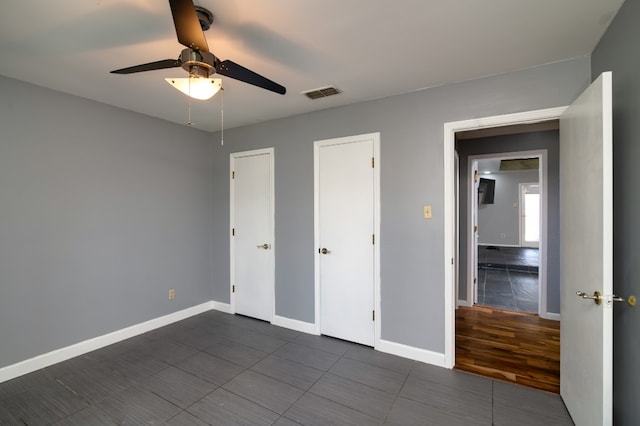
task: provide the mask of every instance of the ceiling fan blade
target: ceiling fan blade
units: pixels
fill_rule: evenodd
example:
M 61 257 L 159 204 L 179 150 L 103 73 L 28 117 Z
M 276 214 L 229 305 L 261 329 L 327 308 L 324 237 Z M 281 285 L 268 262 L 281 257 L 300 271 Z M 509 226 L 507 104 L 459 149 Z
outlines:
M 216 73 L 250 84 L 269 90 L 282 95 L 286 94 L 286 88 L 277 83 L 262 76 L 230 60 L 227 60 L 220 62 L 216 68 Z
M 144 64 L 129 67 L 111 71 L 110 73 L 117 74 L 128 74 L 140 72 L 148 71 L 171 68 L 177 67 L 181 67 L 182 63 L 179 59 L 167 59 Z
M 202 29 L 192 0 L 169 0 L 177 36 L 179 43 L 189 48 L 200 51 L 207 52 L 209 51 L 207 42 Z

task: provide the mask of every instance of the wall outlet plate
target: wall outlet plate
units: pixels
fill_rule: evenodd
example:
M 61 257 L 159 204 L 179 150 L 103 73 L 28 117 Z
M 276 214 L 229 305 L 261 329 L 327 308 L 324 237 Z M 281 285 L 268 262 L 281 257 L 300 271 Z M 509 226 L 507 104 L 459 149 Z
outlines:
M 423 217 L 426 219 L 431 219 L 432 217 L 432 208 L 430 205 L 427 205 L 423 206 Z

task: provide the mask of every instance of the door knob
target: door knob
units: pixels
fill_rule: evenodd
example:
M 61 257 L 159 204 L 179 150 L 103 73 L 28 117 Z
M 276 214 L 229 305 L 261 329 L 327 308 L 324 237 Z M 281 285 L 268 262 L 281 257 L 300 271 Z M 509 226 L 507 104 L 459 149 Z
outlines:
M 615 295 L 612 296 L 612 301 L 615 302 L 627 302 L 629 306 L 634 307 L 635 307 L 636 303 L 636 298 L 634 295 L 630 295 L 626 300 L 624 297 L 620 297 Z
M 582 291 L 577 291 L 576 294 L 577 296 L 582 298 L 585 299 L 589 299 L 594 300 L 594 304 L 600 305 L 602 302 L 603 298 L 602 294 L 598 291 L 594 291 L 593 295 L 590 295 Z
M 582 291 L 577 291 L 576 295 L 584 299 L 589 299 L 594 300 L 594 304 L 600 305 L 604 299 L 604 297 L 599 291 L 595 291 L 593 295 L 590 295 Z M 607 304 L 610 304 L 612 302 L 627 302 L 633 308 L 636 304 L 636 298 L 633 294 L 626 299 L 615 295 L 612 295 L 610 299 L 611 300 L 607 299 Z
M 331 252 L 328 249 L 324 248 L 323 247 L 320 251 L 321 253 L 326 255 L 327 254 Z
M 269 249 L 270 247 L 271 246 L 267 243 L 265 243 L 261 245 L 256 246 L 258 247 L 256 248 L 263 249 Z

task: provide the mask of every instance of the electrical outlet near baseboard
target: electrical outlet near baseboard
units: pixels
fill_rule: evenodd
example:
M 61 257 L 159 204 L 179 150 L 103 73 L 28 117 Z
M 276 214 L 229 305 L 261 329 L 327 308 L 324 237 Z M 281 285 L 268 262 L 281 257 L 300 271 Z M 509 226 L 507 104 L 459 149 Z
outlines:
M 173 289 L 169 289 L 168 299 L 171 300 L 173 300 L 175 297 L 175 290 Z

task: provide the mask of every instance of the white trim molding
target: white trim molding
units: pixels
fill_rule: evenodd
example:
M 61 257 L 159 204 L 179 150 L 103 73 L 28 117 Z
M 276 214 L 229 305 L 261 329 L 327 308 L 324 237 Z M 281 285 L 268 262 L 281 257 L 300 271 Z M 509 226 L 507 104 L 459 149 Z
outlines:
M 561 319 L 561 315 L 558 313 L 545 312 L 540 314 L 540 316 L 544 319 L 552 320 L 556 321 L 560 321 Z
M 500 247 L 507 247 L 518 248 L 522 247 L 520 245 L 504 244 L 484 244 L 478 243 L 478 246 L 483 246 L 483 247 L 487 246 Z
M 215 310 L 226 313 L 230 314 L 234 314 L 234 312 L 230 303 L 226 303 L 214 301 L 211 301 L 212 309 Z
M 459 299 L 458 298 L 457 307 L 463 306 L 464 307 L 472 307 L 473 305 L 473 303 L 469 301 L 465 300 Z
M 43 354 L 34 357 L 2 368 L 0 368 L 0 383 L 4 382 L 63 361 L 73 358 L 118 342 L 188 318 L 211 310 L 213 306 L 212 302 L 207 302 L 202 304 L 121 329 Z
M 271 324 L 274 325 L 309 334 L 319 335 L 320 334 L 316 331 L 316 327 L 314 323 L 310 323 L 297 320 L 285 317 L 274 315 L 273 319 Z
M 382 352 L 414 360 L 441 367 L 446 367 L 445 358 L 445 354 L 431 351 L 381 339 L 376 349 Z

